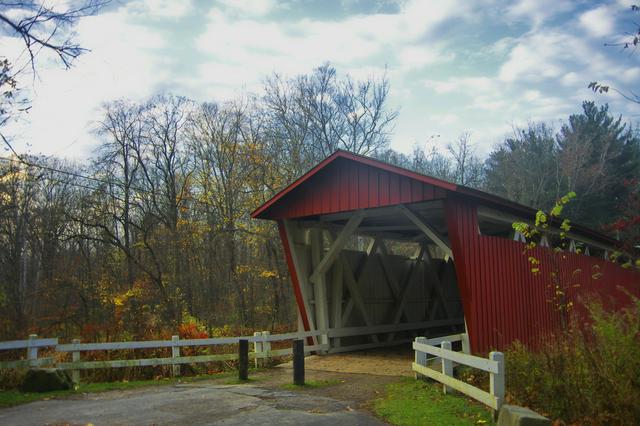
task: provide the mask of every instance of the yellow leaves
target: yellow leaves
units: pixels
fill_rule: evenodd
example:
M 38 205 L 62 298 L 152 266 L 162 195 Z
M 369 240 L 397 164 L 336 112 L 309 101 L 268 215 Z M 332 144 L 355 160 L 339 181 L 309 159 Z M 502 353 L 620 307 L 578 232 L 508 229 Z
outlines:
M 276 271 L 264 270 L 259 273 L 259 275 L 260 277 L 265 278 L 274 278 L 278 276 L 277 272 Z
M 236 274 L 241 275 L 249 272 L 252 270 L 252 266 L 246 265 L 237 265 L 236 268 Z
M 268 279 L 279 277 L 278 273 L 274 270 L 264 269 L 258 266 L 246 265 L 239 265 L 235 268 L 238 275 L 245 274 L 252 274 L 261 278 Z
M 113 297 L 112 301 L 115 306 L 120 307 L 124 305 L 129 299 L 134 298 L 138 298 L 142 296 L 142 289 L 139 287 L 135 287 Z
M 539 227 L 545 225 L 547 222 L 547 216 L 543 211 L 539 210 L 536 214 L 536 218 L 535 223 L 537 227 Z
M 571 222 L 567 219 L 564 219 L 561 224 L 560 226 L 561 230 L 565 232 L 569 232 L 571 228 L 570 223 Z

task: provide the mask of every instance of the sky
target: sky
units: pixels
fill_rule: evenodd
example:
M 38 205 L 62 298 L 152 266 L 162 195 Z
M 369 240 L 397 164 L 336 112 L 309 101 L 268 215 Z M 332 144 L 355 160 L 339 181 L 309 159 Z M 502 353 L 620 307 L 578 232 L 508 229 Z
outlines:
M 25 78 L 19 82 L 31 99 L 32 108 L 6 127 L 16 150 L 81 160 L 90 157 L 99 142 L 93 131 L 105 102 L 125 98 L 140 102 L 157 93 L 173 93 L 200 101 L 223 101 L 261 90 L 265 77 L 274 72 L 290 76 L 306 73 L 329 61 L 340 73 L 358 79 L 387 75 L 391 85 L 389 105 L 400 112 L 390 139 L 390 147 L 407 154 L 415 146 L 442 148 L 467 132 L 477 153 L 483 157 L 518 126 L 542 120 L 558 126 L 571 114 L 579 112 L 584 99 L 609 104 L 612 112 L 631 122 L 640 121 L 640 106 L 624 100 L 617 94 L 593 94 L 586 86 L 594 79 L 625 90 L 635 90 L 640 76 L 640 55 L 605 43 L 615 44 L 640 21 L 640 13 L 629 12 L 633 0 L 601 2 L 553 0 L 479 1 L 413 0 L 376 1 L 354 0 L 227 0 L 207 1 L 185 0 L 116 0 L 95 16 L 82 18 L 74 29 L 76 41 L 91 51 L 80 57 L 69 71 L 47 58 L 39 61 L 37 78 Z M 19 40 L 0 34 L 0 53 L 16 63 L 24 60 Z

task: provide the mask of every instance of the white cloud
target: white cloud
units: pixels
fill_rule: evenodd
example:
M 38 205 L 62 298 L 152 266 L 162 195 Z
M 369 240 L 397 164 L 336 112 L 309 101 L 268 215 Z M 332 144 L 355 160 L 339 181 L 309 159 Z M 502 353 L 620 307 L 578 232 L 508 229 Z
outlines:
M 461 93 L 472 93 L 472 94 L 489 92 L 498 89 L 497 82 L 491 78 L 483 76 L 476 76 L 472 77 L 451 77 L 445 80 L 432 80 L 428 79 L 423 81 L 424 86 L 431 89 L 440 94 L 456 92 Z
M 455 58 L 455 53 L 451 52 L 445 52 L 443 48 L 440 48 L 429 45 L 415 45 L 402 48 L 398 54 L 398 58 L 401 65 L 405 70 L 419 69 L 432 64 L 447 62 L 452 62 Z
M 279 4 L 274 0 L 253 0 L 249 1 L 229 0 L 219 0 L 219 3 L 223 5 L 226 9 L 234 12 L 240 15 L 263 16 L 267 15 L 279 7 L 287 7 L 284 3 Z
M 129 13 L 138 15 L 145 18 L 169 18 L 176 19 L 186 17 L 193 9 L 193 4 L 191 0 L 136 0 L 126 5 Z
M 596 38 L 600 38 L 611 35 L 614 31 L 615 23 L 615 19 L 613 11 L 608 6 L 601 6 L 590 10 L 580 15 L 579 22 L 583 29 L 591 36 Z
M 536 28 L 543 24 L 548 20 L 556 15 L 570 11 L 575 7 L 575 3 L 569 0 L 520 0 L 509 5 L 506 10 L 506 18 L 510 20 L 519 21 L 530 23 Z
M 431 120 L 437 122 L 442 125 L 450 125 L 458 122 L 460 118 L 456 115 L 447 113 L 448 114 L 435 114 L 431 116 L 430 117 Z
M 372 66 L 388 65 L 393 69 L 411 70 L 418 69 L 427 65 L 453 59 L 453 54 L 445 52 L 440 44 L 436 46 L 423 42 L 425 37 L 440 24 L 453 17 L 467 16 L 470 12 L 453 1 L 424 2 L 413 1 L 405 3 L 399 14 L 384 14 L 354 15 L 342 20 L 321 20 L 303 19 L 276 23 L 245 16 L 231 18 L 225 10 L 214 9 L 209 12 L 207 29 L 196 40 L 198 48 L 210 56 L 209 63 L 205 68 L 220 68 L 224 64 L 225 70 L 234 75 L 243 75 L 247 84 L 254 84 L 273 70 L 292 74 L 306 71 L 324 62 L 329 61 L 348 71 L 352 68 L 359 68 L 365 60 Z M 396 46 L 404 46 L 396 51 Z M 235 66 L 237 73 L 232 72 Z
M 88 154 L 84 151 L 93 141 L 90 134 L 91 125 L 100 119 L 99 109 L 102 103 L 124 97 L 138 101 L 152 94 L 160 83 L 168 79 L 163 57 L 154 55 L 152 51 L 166 46 L 164 38 L 154 31 L 129 23 L 128 11 L 121 9 L 114 12 L 83 18 L 76 29 L 78 43 L 92 50 L 81 56 L 70 70 L 63 70 L 59 64 L 40 64 L 39 79 L 33 84 L 32 107 L 26 118 L 28 125 L 21 123 L 10 130 L 17 149 L 24 150 L 28 143 L 34 152 L 54 152 L 74 157 L 82 157 Z M 74 144 L 72 150 L 57 152 L 62 148 Z

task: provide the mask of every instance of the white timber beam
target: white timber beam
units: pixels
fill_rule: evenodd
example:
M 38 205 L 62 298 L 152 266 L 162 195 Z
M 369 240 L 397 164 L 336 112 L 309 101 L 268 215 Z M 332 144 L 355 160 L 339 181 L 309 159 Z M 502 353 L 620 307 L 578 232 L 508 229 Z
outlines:
M 365 250 L 365 254 L 364 258 L 357 267 L 356 271 L 351 273 L 358 289 L 364 277 L 364 272 L 372 258 L 372 254 L 376 253 L 381 242 L 381 240 L 372 238 L 369 244 Z M 342 327 L 346 326 L 354 307 L 354 297 L 350 297 L 348 302 L 342 315 Z M 343 272 L 343 277 L 345 276 L 346 272 Z M 344 264 L 342 269 L 345 269 Z M 342 260 L 346 263 L 346 260 Z
M 355 279 L 351 268 L 348 263 L 345 259 L 341 258 L 344 270 L 345 282 L 353 300 L 355 305 L 358 309 L 367 326 L 372 326 L 373 324 L 367 311 L 365 303 L 363 298 L 359 290 L 359 286 Z M 379 342 L 377 335 L 371 335 L 371 339 L 375 342 Z
M 300 288 L 300 292 L 302 296 L 304 309 L 307 314 L 307 318 L 309 325 L 310 331 L 316 330 L 314 315 L 310 308 L 309 298 L 310 287 L 307 278 L 307 272 L 302 259 L 302 254 L 295 240 L 296 236 L 300 231 L 293 221 L 288 220 L 284 220 L 283 223 L 287 240 L 289 245 L 294 268 L 297 275 Z M 317 340 L 315 336 L 313 338 L 314 344 L 317 344 Z
M 495 222 L 507 224 L 510 226 L 516 222 L 522 222 L 530 224 L 530 221 L 522 218 L 500 212 L 498 212 L 485 208 L 480 207 L 478 210 L 478 220 L 483 219 L 487 219 Z M 597 248 L 604 250 L 611 250 L 611 248 L 601 243 L 599 243 L 587 237 L 570 232 L 566 233 L 566 237 L 576 240 Z M 559 235 L 561 231 L 554 228 L 549 228 L 546 232 L 556 235 Z
M 400 302 L 397 306 L 392 323 L 395 324 L 399 324 L 403 312 L 404 312 L 408 297 L 409 291 L 414 273 L 418 269 L 417 265 L 418 266 L 426 252 L 426 247 L 423 243 L 421 246 L 420 252 L 414 263 L 410 267 L 407 273 L 402 291 L 401 293 Z
M 438 232 L 428 225 L 413 212 L 404 205 L 399 205 L 398 209 L 426 235 L 450 257 L 453 258 L 453 255 L 451 249 L 444 239 L 440 236 Z
M 364 218 L 364 214 L 362 211 L 358 211 L 353 214 L 347 223 L 332 243 L 330 248 L 315 268 L 309 279 L 312 283 L 317 283 L 321 275 L 325 274 L 339 255 L 346 243 L 349 237 L 353 234 Z
M 319 330 L 328 330 L 329 326 L 328 299 L 325 273 L 321 273 L 318 277 L 313 288 L 315 304 L 314 306 L 315 310 L 316 324 Z M 312 264 L 315 269 L 318 265 L 323 253 L 323 230 L 316 228 L 310 230 Z M 320 344 L 324 345 L 329 344 L 327 334 L 320 335 Z
M 343 292 L 343 267 L 341 262 L 338 262 L 334 267 L 332 279 L 332 285 L 331 322 L 334 328 L 340 328 L 342 325 L 342 314 Z M 333 339 L 333 347 L 341 347 L 341 342 L 339 337 Z
M 389 262 L 388 253 L 384 244 L 380 244 L 380 258 L 383 270 L 385 274 L 387 283 L 388 284 L 396 303 L 400 302 L 401 294 L 400 286 L 397 278 Z M 409 320 L 409 316 L 405 306 L 403 310 L 406 322 Z

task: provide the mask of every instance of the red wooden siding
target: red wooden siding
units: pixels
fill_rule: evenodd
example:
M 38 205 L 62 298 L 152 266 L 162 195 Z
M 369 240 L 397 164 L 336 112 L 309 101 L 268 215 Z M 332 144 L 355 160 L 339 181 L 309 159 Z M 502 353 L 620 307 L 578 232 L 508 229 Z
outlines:
M 553 289 L 548 286 L 551 270 L 550 249 L 538 248 L 524 254 L 524 244 L 507 239 L 479 235 L 475 205 L 457 197 L 449 197 L 446 202 L 446 214 L 459 287 L 472 348 L 475 352 L 484 352 L 494 349 L 502 349 L 515 340 L 534 346 L 546 334 L 558 329 L 562 320 L 551 301 Z M 629 298 L 625 291 L 640 297 L 640 273 L 622 268 L 616 264 L 592 257 L 566 252 L 560 261 L 559 270 L 562 282 L 570 283 L 569 298 L 576 306 L 574 314 L 580 312 L 579 300 L 596 295 L 610 308 L 619 308 L 629 303 Z M 531 273 L 528 258 L 530 254 L 541 260 L 541 272 L 537 276 Z
M 382 207 L 402 203 L 408 203 L 443 198 L 447 195 L 444 189 L 394 172 L 343 158 L 338 158 L 306 179 L 304 186 L 294 188 L 268 209 L 269 219 L 287 219 L 368 208 Z

